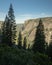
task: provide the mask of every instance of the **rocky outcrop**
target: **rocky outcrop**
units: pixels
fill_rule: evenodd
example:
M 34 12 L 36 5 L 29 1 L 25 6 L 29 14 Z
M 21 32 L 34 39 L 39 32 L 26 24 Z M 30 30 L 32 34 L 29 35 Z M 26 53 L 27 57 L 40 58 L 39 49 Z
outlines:
M 33 42 L 36 32 L 36 29 L 40 19 L 33 19 L 25 21 L 24 26 L 24 31 L 23 29 L 22 34 L 23 38 L 25 35 L 27 37 L 27 41 L 28 43 Z M 45 18 L 41 18 L 42 21 L 44 25 L 44 30 L 46 43 L 47 41 L 49 45 L 51 34 L 52 36 L 52 17 L 47 17 Z
M 27 38 L 27 46 L 28 44 L 32 45 L 34 43 L 32 43 L 34 39 L 36 33 L 36 29 L 39 22 L 40 18 L 36 19 L 34 19 L 26 20 L 24 24 L 17 24 L 16 28 L 17 32 L 17 37 L 18 39 L 18 34 L 20 30 L 23 38 L 26 36 Z M 46 42 L 49 44 L 51 35 L 52 35 L 52 17 L 44 17 L 46 18 L 41 18 L 42 21 L 44 25 L 44 29 L 45 37 Z M 0 31 L 2 26 L 3 21 L 0 21 Z M 16 39 L 16 43 L 17 45 L 17 41 Z

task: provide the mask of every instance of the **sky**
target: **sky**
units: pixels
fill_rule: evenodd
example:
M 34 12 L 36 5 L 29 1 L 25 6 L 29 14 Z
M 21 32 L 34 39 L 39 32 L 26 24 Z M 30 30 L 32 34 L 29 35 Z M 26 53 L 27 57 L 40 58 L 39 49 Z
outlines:
M 4 21 L 5 19 L 6 14 L 8 14 L 9 7 L 11 3 L 12 3 L 14 11 L 14 12 L 16 23 L 24 23 L 25 20 L 33 19 L 38 18 L 47 17 L 51 17 L 52 15 L 52 0 L 0 0 L 0 21 Z

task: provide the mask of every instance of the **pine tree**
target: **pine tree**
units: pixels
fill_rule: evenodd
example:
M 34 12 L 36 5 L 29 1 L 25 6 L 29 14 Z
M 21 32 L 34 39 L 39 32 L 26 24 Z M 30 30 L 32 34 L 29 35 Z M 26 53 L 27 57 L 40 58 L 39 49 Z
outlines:
M 45 46 L 45 54 L 47 54 L 48 50 L 48 43 L 46 41 Z
M 10 25 L 10 33 L 11 43 L 14 43 L 15 45 L 16 35 L 16 25 L 14 13 L 13 8 L 11 3 L 10 6 L 8 13 L 8 17 L 10 22 L 9 21 Z
M 30 50 L 30 44 L 28 44 L 28 50 Z
M 22 38 L 21 31 L 19 32 L 18 41 L 18 48 L 21 49 L 22 47 Z
M 25 36 L 24 38 L 23 47 L 23 49 L 26 49 L 26 45 L 27 41 Z
M 3 24 L 2 31 L 3 29 L 2 36 L 2 42 L 10 46 L 14 44 L 12 43 L 15 43 L 16 35 L 16 26 L 14 13 L 12 6 L 12 4 L 11 4 L 9 9 L 8 16 L 7 15 Z
M 9 21 L 8 20 L 7 14 L 4 22 L 3 21 L 2 28 L 2 43 L 4 44 L 5 43 L 6 45 L 7 42 L 6 33 L 7 29 L 6 31 L 7 25 L 5 24 Z
M 37 52 L 44 53 L 45 49 L 45 39 L 44 30 L 44 26 L 41 19 L 40 18 L 39 23 L 37 27 L 36 33 L 33 46 L 32 48 L 34 52 Z
M 52 60 L 52 36 L 51 34 L 51 38 L 47 51 L 48 56 L 51 57 L 51 62 Z

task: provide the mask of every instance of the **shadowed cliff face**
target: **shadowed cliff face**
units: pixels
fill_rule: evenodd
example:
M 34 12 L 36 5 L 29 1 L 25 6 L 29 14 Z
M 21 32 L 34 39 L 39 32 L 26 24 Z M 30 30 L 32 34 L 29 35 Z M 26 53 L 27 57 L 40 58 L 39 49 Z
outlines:
M 25 21 L 24 26 L 24 30 L 22 32 L 23 37 L 26 36 L 27 36 L 27 39 L 28 43 L 33 41 L 36 33 L 36 29 L 40 19 L 33 19 Z M 47 17 L 45 18 L 41 18 L 42 21 L 44 25 L 44 30 L 46 43 L 47 41 L 49 44 L 50 39 L 51 34 L 52 36 L 52 17 Z
M 17 24 L 16 28 L 17 32 L 17 37 L 18 39 L 18 34 L 20 30 L 23 38 L 26 36 L 27 38 L 27 46 L 30 42 L 30 45 L 34 44 L 32 43 L 34 39 L 36 33 L 36 29 L 39 22 L 40 18 L 38 19 L 31 19 L 24 22 L 26 23 L 22 24 Z M 47 41 L 49 44 L 50 39 L 51 34 L 52 36 L 52 17 L 44 17 L 46 18 L 41 18 L 42 21 L 44 25 L 44 30 L 46 43 Z M 2 23 L 4 22 L 0 21 L 0 30 L 2 25 Z M 17 41 L 16 42 L 17 44 Z

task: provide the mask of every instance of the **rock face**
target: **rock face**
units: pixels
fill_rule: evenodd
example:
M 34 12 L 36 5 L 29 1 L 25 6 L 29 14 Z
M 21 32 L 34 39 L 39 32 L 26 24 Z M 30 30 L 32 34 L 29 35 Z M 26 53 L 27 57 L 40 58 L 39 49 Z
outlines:
M 25 21 L 24 26 L 24 31 L 23 29 L 22 34 L 23 38 L 25 35 L 27 38 L 28 45 L 30 43 L 31 46 L 32 43 L 31 42 L 33 42 L 36 32 L 36 29 L 40 19 L 33 19 Z M 52 35 L 52 17 L 47 17 L 45 18 L 41 18 L 42 21 L 44 25 L 44 29 L 45 37 L 46 42 L 49 44 L 51 35 Z
M 26 36 L 27 40 L 27 46 L 28 44 L 32 45 L 33 43 L 34 38 L 36 33 L 36 29 L 39 22 L 40 18 L 38 19 L 31 19 L 24 22 L 26 23 L 22 24 L 17 24 L 16 31 L 17 29 L 17 37 L 18 39 L 18 34 L 20 30 L 23 38 Z M 52 33 L 52 17 L 48 17 L 44 18 L 41 18 L 42 21 L 44 25 L 44 29 L 45 37 L 46 42 L 49 44 Z M 1 27 L 3 22 L 1 20 L 0 22 L 0 29 L 1 31 Z M 17 45 L 17 41 L 16 39 L 16 43 Z

